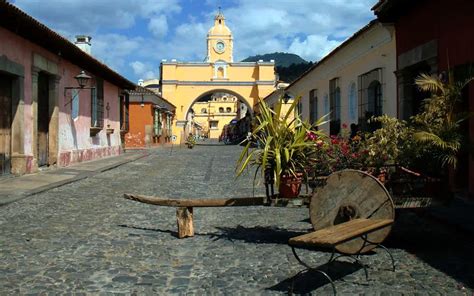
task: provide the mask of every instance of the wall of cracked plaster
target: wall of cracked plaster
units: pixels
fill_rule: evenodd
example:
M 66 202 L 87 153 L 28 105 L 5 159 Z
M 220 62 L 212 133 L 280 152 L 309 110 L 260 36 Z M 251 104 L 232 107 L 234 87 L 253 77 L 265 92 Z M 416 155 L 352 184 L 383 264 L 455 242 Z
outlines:
M 7 30 L 0 28 L 0 56 L 6 56 L 8 60 L 20 64 L 24 67 L 23 120 L 23 150 L 25 157 L 29 159 L 29 163 L 23 171 L 17 172 L 20 174 L 33 172 L 37 169 L 31 160 L 35 154 L 34 150 L 36 145 L 35 139 L 36 135 L 35 129 L 36 123 L 36 109 L 33 104 L 33 77 L 34 56 L 39 56 L 49 64 L 57 66 L 58 84 L 58 106 L 59 110 L 58 119 L 57 142 L 58 148 L 57 165 L 64 166 L 77 162 L 121 154 L 121 148 L 119 114 L 119 88 L 104 80 L 104 129 L 94 137 L 90 137 L 90 90 L 84 90 L 80 92 L 79 119 L 73 120 L 71 116 L 70 92 L 64 93 L 64 87 L 77 86 L 77 82 L 74 78 L 83 68 L 63 59 L 58 55 L 52 53 Z M 108 135 L 106 129 L 108 125 L 114 131 Z M 105 108 L 109 102 L 108 118 Z

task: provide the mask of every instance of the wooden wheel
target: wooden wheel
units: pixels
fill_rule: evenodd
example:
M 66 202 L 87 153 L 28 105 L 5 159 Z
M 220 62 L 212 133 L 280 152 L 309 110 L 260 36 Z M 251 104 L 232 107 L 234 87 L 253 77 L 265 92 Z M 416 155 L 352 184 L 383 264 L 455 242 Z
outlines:
M 312 197 L 310 205 L 310 218 L 314 229 L 317 230 L 358 218 L 394 219 L 394 205 L 389 193 L 384 186 L 379 180 L 364 172 L 355 170 L 343 170 L 334 173 L 329 176 L 324 186 L 318 187 Z M 337 251 L 347 254 L 356 254 L 361 248 L 363 253 L 367 252 L 374 248 L 374 245 L 369 245 L 364 247 L 364 242 L 360 237 L 342 244 L 336 247 Z M 390 234 L 391 227 L 388 227 L 368 234 L 368 238 L 371 242 L 380 243 Z

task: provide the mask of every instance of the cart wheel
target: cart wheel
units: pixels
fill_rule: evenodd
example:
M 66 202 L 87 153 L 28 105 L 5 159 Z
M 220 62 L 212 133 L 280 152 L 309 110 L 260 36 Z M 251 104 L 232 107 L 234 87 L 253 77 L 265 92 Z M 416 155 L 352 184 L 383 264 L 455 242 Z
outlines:
M 393 219 L 395 214 L 394 205 L 389 193 L 381 182 L 372 176 L 364 172 L 355 170 L 344 170 L 333 173 L 329 176 L 324 186 L 318 187 L 312 197 L 310 205 L 310 218 L 314 229 L 317 230 L 358 218 Z M 362 253 L 368 252 L 376 246 L 370 245 L 364 246 L 364 241 L 360 238 L 341 244 L 336 247 L 337 251 L 346 254 L 355 254 L 362 249 Z M 391 226 L 368 234 L 368 240 L 375 243 L 380 243 L 387 237 L 391 230 Z

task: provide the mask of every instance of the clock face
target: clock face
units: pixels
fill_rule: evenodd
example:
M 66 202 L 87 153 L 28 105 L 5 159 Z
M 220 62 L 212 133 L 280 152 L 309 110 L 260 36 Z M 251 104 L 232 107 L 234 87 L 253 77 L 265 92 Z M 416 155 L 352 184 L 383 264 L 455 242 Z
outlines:
M 224 42 L 220 41 L 218 41 L 215 46 L 215 50 L 220 53 L 222 53 L 224 51 L 225 47 L 225 46 Z

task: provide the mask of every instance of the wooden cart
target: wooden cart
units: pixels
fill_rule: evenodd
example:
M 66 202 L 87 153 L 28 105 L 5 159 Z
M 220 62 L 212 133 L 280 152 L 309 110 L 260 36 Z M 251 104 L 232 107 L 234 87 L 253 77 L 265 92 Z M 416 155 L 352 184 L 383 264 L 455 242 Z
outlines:
M 125 193 L 124 198 L 154 205 L 177 207 L 178 238 L 194 236 L 193 217 L 193 208 L 198 207 L 256 206 L 309 207 L 309 214 L 312 225 L 315 230 L 322 229 L 355 219 L 395 219 L 395 208 L 414 208 L 427 207 L 436 204 L 437 198 L 422 193 L 424 188 L 420 188 L 431 182 L 436 185 L 435 179 L 425 180 L 408 170 L 399 172 L 388 179 L 385 185 L 376 178 L 365 172 L 357 170 L 343 170 L 334 173 L 327 177 L 318 179 L 318 185 L 310 196 L 304 196 L 292 199 L 285 199 L 269 194 L 263 197 L 205 199 L 171 199 Z M 348 254 L 353 254 L 363 249 L 362 253 L 369 251 L 374 247 L 373 245 L 365 246 L 363 239 L 356 239 L 336 246 L 337 251 Z M 379 244 L 390 234 L 391 226 L 369 233 L 368 240 Z

